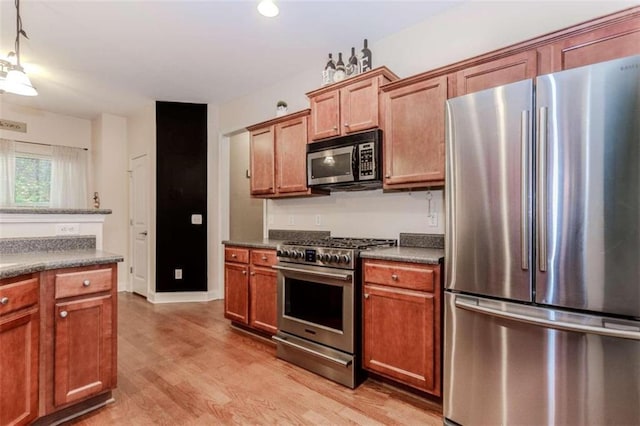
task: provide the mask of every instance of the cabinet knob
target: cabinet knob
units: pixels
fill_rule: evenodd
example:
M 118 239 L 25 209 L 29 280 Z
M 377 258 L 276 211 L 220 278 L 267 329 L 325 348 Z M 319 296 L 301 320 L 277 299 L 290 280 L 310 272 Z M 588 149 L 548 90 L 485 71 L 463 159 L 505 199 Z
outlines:
M 251 272 L 250 274 L 251 276 L 255 276 L 255 272 Z
M 61 318 L 66 318 L 68 316 L 68 312 L 66 311 L 61 311 L 59 315 L 60 315 Z
M 86 279 L 88 280 L 84 280 L 82 284 L 83 284 L 84 287 L 87 287 L 91 284 L 90 280 Z
M 231 254 L 232 259 L 233 258 L 237 258 L 237 255 L 235 254 Z
M 344 123 L 344 127 L 349 127 L 349 124 L 348 123 Z
M 384 176 L 386 177 L 384 178 L 388 179 L 392 177 L 390 176 L 392 175 L 388 174 Z
M 247 273 L 246 269 L 245 271 L 244 269 L 242 272 L 243 275 L 246 275 Z
M 264 254 L 261 258 L 261 259 L 266 261 L 268 259 L 266 255 L 265 257 Z
M 398 276 L 396 274 L 392 274 L 391 276 L 392 280 L 396 281 L 398 280 Z
M 337 126 L 333 126 L 333 130 L 337 130 Z
M 365 293 L 364 296 L 365 299 L 368 299 L 369 298 L 369 294 Z
M 7 297 L 2 297 L 0 300 L 0 304 L 3 305 L 7 305 L 9 301 L 9 298 Z

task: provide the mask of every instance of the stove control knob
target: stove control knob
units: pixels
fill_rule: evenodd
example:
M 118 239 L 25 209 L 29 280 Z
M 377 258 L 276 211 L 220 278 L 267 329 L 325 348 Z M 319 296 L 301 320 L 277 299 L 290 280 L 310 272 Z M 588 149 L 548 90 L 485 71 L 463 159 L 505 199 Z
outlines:
M 289 257 L 291 256 L 291 252 L 288 250 L 283 250 L 282 255 L 284 257 Z
M 331 254 L 331 262 L 337 262 L 335 263 L 339 262 L 340 259 L 338 255 L 337 254 L 333 254 L 332 256 Z
M 345 264 L 349 264 L 351 260 L 350 256 L 346 255 L 342 255 L 341 258 L 341 262 Z
M 293 250 L 292 257 L 295 259 L 300 259 L 304 256 L 302 252 L 300 251 L 295 250 L 294 252 Z
M 283 255 L 283 251 L 279 249 L 278 249 L 276 253 L 277 257 L 282 257 Z
M 326 260 L 324 254 L 318 254 L 316 257 L 317 261 L 318 261 L 322 262 Z

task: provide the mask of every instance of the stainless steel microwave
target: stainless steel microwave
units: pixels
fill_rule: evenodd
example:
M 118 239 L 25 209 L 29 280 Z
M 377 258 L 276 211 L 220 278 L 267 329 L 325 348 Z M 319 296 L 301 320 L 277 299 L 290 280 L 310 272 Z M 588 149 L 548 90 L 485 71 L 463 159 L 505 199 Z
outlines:
M 307 183 L 309 187 L 316 187 L 334 190 L 360 190 L 382 188 L 381 176 L 382 172 L 381 153 L 382 131 L 378 129 L 307 144 Z

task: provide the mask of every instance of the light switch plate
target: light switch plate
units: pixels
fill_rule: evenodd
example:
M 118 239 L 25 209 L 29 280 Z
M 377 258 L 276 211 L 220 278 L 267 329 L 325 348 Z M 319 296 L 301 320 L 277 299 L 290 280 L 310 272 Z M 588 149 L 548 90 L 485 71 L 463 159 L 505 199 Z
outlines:
M 202 215 L 200 214 L 192 214 L 191 217 L 191 223 L 195 225 L 201 225 L 202 223 Z
M 182 278 L 182 269 L 175 269 L 174 276 L 175 279 L 177 280 L 181 280 Z
M 437 227 L 438 225 L 438 217 L 437 213 L 432 213 L 428 215 L 428 225 L 431 227 Z

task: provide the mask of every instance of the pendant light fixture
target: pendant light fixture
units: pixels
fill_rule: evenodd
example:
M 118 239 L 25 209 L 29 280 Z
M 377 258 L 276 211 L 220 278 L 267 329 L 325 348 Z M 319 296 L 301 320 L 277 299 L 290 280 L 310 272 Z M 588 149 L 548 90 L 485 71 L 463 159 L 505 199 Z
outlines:
M 24 71 L 20 61 L 20 35 L 28 37 L 26 33 L 22 28 L 22 23 L 20 13 L 20 0 L 15 0 L 16 12 L 16 29 L 15 52 L 9 52 L 7 59 L 0 59 L 0 93 L 9 93 L 26 96 L 36 96 L 37 92 L 31 83 L 29 78 Z M 15 57 L 15 63 L 11 60 Z
M 279 13 L 279 9 L 275 3 L 271 0 L 263 0 L 258 4 L 257 8 L 260 14 L 266 17 L 276 17 Z

